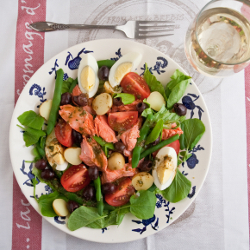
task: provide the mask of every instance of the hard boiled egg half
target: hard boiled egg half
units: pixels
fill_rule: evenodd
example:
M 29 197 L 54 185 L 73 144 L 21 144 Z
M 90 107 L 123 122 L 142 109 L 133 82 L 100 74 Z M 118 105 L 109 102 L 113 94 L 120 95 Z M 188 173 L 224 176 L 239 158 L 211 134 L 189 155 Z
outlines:
M 82 58 L 79 65 L 78 70 L 78 78 L 79 86 L 80 90 L 84 93 L 87 93 L 89 96 L 89 98 L 93 97 L 96 93 L 98 89 L 99 85 L 98 72 L 98 65 L 96 60 L 93 55 L 89 54 L 85 54 L 80 58 Z
M 152 173 L 154 180 L 155 185 L 161 190 L 168 188 L 171 184 L 175 176 L 177 165 L 177 155 L 175 150 L 171 147 L 164 147 L 159 150 L 159 151 L 156 156 L 156 161 L 155 166 L 152 172 Z
M 59 143 L 56 137 L 54 129 L 53 130 L 47 137 L 46 140 L 45 151 L 46 157 L 49 163 L 52 167 L 52 168 L 60 171 L 64 171 L 67 168 L 68 164 L 64 157 L 64 150 L 63 146 Z
M 119 85 L 124 76 L 128 73 L 135 70 L 138 66 L 142 58 L 142 55 L 136 52 L 131 52 L 129 53 L 128 53 L 123 56 L 117 61 L 115 63 L 111 68 L 109 74 L 109 81 L 110 85 L 114 88 L 115 86 Z

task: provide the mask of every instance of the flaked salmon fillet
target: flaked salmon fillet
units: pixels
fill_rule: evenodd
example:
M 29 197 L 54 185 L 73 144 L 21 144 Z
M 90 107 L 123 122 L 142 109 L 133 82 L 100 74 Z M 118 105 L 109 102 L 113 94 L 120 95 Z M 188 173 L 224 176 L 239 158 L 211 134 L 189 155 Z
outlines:
M 77 96 L 81 94 L 82 92 L 79 87 L 78 85 L 77 85 L 73 88 L 72 93 L 73 96 Z
M 135 100 L 133 103 L 125 105 L 115 106 L 113 105 L 111 110 L 112 114 L 114 112 L 131 111 L 137 111 L 136 105 L 140 102 L 142 101 L 140 100 Z
M 125 146 L 126 146 L 126 150 L 131 151 L 133 150 L 136 144 L 137 140 L 140 136 L 139 125 L 140 121 L 138 121 L 133 127 L 127 130 L 121 134 L 120 138 Z
M 104 115 L 99 115 L 94 119 L 95 131 L 96 135 L 102 137 L 106 142 L 110 142 L 115 143 L 118 141 L 116 137 L 116 135 L 114 131 L 108 124 L 107 117 Z
M 102 184 L 112 182 L 119 179 L 123 177 L 131 177 L 138 173 L 137 167 L 133 169 L 131 163 L 126 163 L 124 166 L 124 168 L 119 170 L 109 170 L 107 167 L 107 170 L 102 173 L 101 180 Z
M 88 112 L 93 116 L 97 114 L 96 113 L 92 107 L 93 106 L 86 105 L 88 106 L 83 106 L 83 109 Z
M 83 137 L 83 139 L 81 145 L 81 154 L 79 157 L 84 163 L 90 167 L 98 166 L 97 167 L 101 170 L 99 171 L 106 171 L 107 169 L 108 161 L 107 163 L 107 158 L 100 145 L 91 137 L 89 138 Z
M 181 128 L 179 127 L 175 129 L 163 129 L 162 136 L 162 140 L 165 140 L 169 138 L 170 137 L 174 136 L 175 134 L 179 134 L 179 135 L 183 134 L 183 132 Z
M 88 111 L 84 110 L 84 107 L 75 107 L 71 105 L 62 105 L 64 106 L 60 106 L 59 114 L 72 128 L 80 133 L 84 136 L 91 136 L 95 135 L 95 131 L 93 117 Z

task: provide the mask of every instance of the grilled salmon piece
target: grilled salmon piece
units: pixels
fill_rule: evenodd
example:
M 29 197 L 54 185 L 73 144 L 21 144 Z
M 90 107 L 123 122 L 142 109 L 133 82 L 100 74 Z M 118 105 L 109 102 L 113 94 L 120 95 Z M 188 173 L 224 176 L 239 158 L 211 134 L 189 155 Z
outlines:
M 82 92 L 79 87 L 78 85 L 77 85 L 73 88 L 72 93 L 73 96 L 77 96 L 81 94 Z
M 126 146 L 126 150 L 131 151 L 133 150 L 136 144 L 137 140 L 140 136 L 139 125 L 140 122 L 138 121 L 133 127 L 127 130 L 121 134 L 120 138 L 125 146 Z
M 115 143 L 118 141 L 116 137 L 116 135 L 114 131 L 108 124 L 107 117 L 104 115 L 98 115 L 94 120 L 95 129 L 96 135 L 102 137 L 106 142 L 110 142 Z
M 174 136 L 175 134 L 179 134 L 179 135 L 183 134 L 183 132 L 181 128 L 179 127 L 175 129 L 163 129 L 162 136 L 162 140 L 165 140 L 169 138 L 170 137 Z
M 131 164 L 130 163 L 126 163 L 128 164 L 125 164 L 123 169 L 117 170 L 109 170 L 107 167 L 106 171 L 103 171 L 101 178 L 101 180 L 102 184 L 107 183 L 109 183 L 119 179 L 123 177 L 131 177 L 138 173 L 137 167 L 133 169 Z
M 72 128 L 80 133 L 84 136 L 91 136 L 95 135 L 95 131 L 93 117 L 91 114 L 82 107 L 75 107 L 71 105 L 62 105 L 64 106 L 60 106 L 59 114 Z
M 87 106 L 83 106 L 83 110 L 87 111 L 88 112 L 93 116 L 97 114 L 96 113 L 92 107 L 88 105 Z
M 100 145 L 91 137 L 87 138 L 83 136 L 83 139 L 81 145 L 81 154 L 79 157 L 84 163 L 90 167 L 92 167 L 97 166 L 100 170 L 101 171 L 106 171 L 107 169 L 108 161 L 107 163 L 107 158 Z
M 136 105 L 140 102 L 142 101 L 140 100 L 135 100 L 133 103 L 125 105 L 115 106 L 113 105 L 111 110 L 112 114 L 114 112 L 131 111 L 137 111 Z

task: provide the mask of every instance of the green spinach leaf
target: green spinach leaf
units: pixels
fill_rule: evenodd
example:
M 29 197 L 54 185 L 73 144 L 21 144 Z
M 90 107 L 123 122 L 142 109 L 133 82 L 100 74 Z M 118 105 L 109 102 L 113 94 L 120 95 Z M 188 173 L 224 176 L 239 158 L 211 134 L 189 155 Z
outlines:
M 147 145 L 154 142 L 159 137 L 162 132 L 163 128 L 163 120 L 161 119 L 159 119 L 155 126 L 147 137 L 145 143 Z
M 166 85 L 165 90 L 166 95 L 168 99 L 167 104 L 167 108 L 170 109 L 171 109 L 176 102 L 178 102 L 185 92 L 186 89 L 191 80 L 190 81 L 191 77 L 187 75 L 186 75 L 177 69 L 171 77 L 172 80 Z
M 184 80 L 176 84 L 176 85 L 171 91 L 168 98 L 167 104 L 167 108 L 170 109 L 172 108 L 175 103 L 177 103 L 184 94 L 186 89 L 190 82 L 190 80 L 188 79 L 186 80 Z
M 26 147 L 28 147 L 38 142 L 39 138 L 42 136 L 46 135 L 46 133 L 45 132 L 41 130 L 38 130 L 31 128 L 28 127 L 24 129 L 26 131 L 23 134 L 23 138 L 25 142 Z
M 125 215 L 126 214 L 130 212 L 130 210 L 129 206 L 124 205 L 126 206 L 122 207 L 119 207 L 109 213 L 109 214 L 105 219 L 105 227 L 109 226 L 110 225 L 120 225 Z
M 75 79 L 73 79 L 70 77 L 68 78 L 64 81 L 63 80 L 62 87 L 62 94 L 67 92 L 71 93 L 74 87 L 76 86 L 77 82 L 77 78 Z
M 29 110 L 31 111 L 27 111 L 22 114 L 17 118 L 19 122 L 23 125 L 34 129 L 41 130 L 42 127 L 44 123 L 44 118 L 34 112 L 35 111 Z
M 166 96 L 169 97 L 169 95 L 174 87 L 180 82 L 184 80 L 190 79 L 191 77 L 187 75 L 186 75 L 177 69 L 174 73 L 170 78 L 172 79 L 166 86 Z
M 43 130 L 39 130 L 27 127 L 25 128 L 18 125 L 16 126 L 20 127 L 23 131 L 24 129 L 23 138 L 23 139 L 25 142 L 26 147 L 28 147 L 38 142 L 40 138 L 41 137 L 46 135 L 46 134 Z
M 38 200 L 38 204 L 41 212 L 43 216 L 52 217 L 57 216 L 57 215 L 54 211 L 52 204 L 54 200 L 59 198 L 64 199 L 66 199 L 62 196 L 61 196 L 59 192 L 56 191 L 47 195 L 42 195 Z
M 131 205 L 130 206 L 130 212 L 138 218 L 141 219 L 147 219 L 151 218 L 154 214 L 156 201 L 156 197 L 154 193 L 147 190 L 143 190 L 139 191 L 139 197 L 136 195 L 131 196 L 130 201 Z
M 190 191 L 191 187 L 191 183 L 177 168 L 177 172 L 175 177 L 173 181 L 170 186 L 166 189 L 160 192 L 164 197 L 164 198 L 170 202 L 176 203 L 177 202 L 185 198 L 186 198 Z
M 162 95 L 167 102 L 167 97 L 165 93 L 164 87 L 161 82 L 159 82 L 156 78 L 149 70 L 147 66 L 147 64 L 145 64 L 145 69 L 146 67 L 144 74 L 144 78 L 149 87 L 151 92 L 156 91 L 157 91 L 162 94 Z
M 115 94 L 114 97 L 115 98 L 121 97 L 120 98 L 122 99 L 122 103 L 125 105 L 132 103 L 135 101 L 135 96 L 131 94 L 125 93 L 117 93 L 119 94 Z
M 82 227 L 98 228 L 102 228 L 105 227 L 105 217 L 107 217 L 107 212 L 103 211 L 105 212 L 101 217 L 98 213 L 97 209 L 98 208 L 81 206 L 73 212 L 70 216 L 68 220 L 68 228 L 72 231 L 76 230 Z
M 194 119 L 188 119 L 182 122 L 181 125 L 181 129 L 183 130 L 183 134 L 180 137 L 180 147 L 181 149 L 192 150 L 198 142 L 204 133 L 205 131 L 205 127 L 202 121 L 196 118 L 192 118 Z

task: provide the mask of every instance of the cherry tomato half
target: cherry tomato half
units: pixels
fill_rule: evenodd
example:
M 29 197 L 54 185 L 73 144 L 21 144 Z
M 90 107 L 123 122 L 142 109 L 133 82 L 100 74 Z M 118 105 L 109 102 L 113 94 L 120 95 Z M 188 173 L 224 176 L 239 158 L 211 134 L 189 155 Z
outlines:
M 180 144 L 179 140 L 177 140 L 167 145 L 169 147 L 171 147 L 175 149 L 177 155 L 178 155 L 180 148 Z
M 123 132 L 131 128 L 137 123 L 138 119 L 138 111 L 127 111 L 125 112 L 121 112 L 109 113 L 108 116 L 108 122 L 110 127 L 114 130 L 119 132 Z
M 177 155 L 178 155 L 180 148 L 180 144 L 179 140 L 177 140 L 165 146 L 166 147 L 171 147 L 175 149 Z M 152 156 L 155 157 L 156 156 L 159 150 L 158 150 L 154 152 L 153 151 Z
M 87 186 L 90 182 L 90 180 L 87 168 L 82 164 L 78 164 L 80 165 L 76 165 L 72 166 L 66 170 L 63 174 L 61 178 L 61 183 L 65 190 L 71 192 L 76 192 L 82 189 Z
M 57 139 L 63 146 L 67 147 L 71 147 L 73 144 L 72 133 L 72 129 L 68 123 L 61 119 L 60 119 L 55 128 L 55 134 Z
M 150 95 L 150 90 L 144 78 L 134 72 L 128 72 L 123 78 L 120 84 L 123 89 L 123 92 L 128 93 L 135 95 L 136 98 L 142 100 L 146 98 Z
M 129 201 L 131 196 L 135 193 L 135 190 L 133 186 L 132 185 L 132 180 L 129 178 L 123 178 L 125 179 L 121 179 L 116 186 L 115 191 L 111 194 L 106 194 L 105 196 L 105 200 L 109 205 L 114 206 L 121 206 L 125 204 Z

